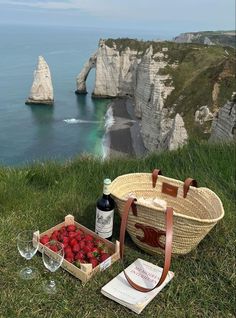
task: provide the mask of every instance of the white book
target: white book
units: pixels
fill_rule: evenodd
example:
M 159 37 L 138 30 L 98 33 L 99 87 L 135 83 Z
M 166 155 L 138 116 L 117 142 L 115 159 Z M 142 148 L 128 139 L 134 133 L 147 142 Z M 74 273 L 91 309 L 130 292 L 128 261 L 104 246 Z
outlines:
M 139 314 L 147 305 L 168 283 L 174 276 L 173 272 L 169 271 L 167 276 L 164 282 L 158 287 L 149 292 L 142 292 L 138 291 L 132 287 L 130 285 L 126 279 L 123 272 L 122 272 L 104 286 L 101 288 L 101 293 L 107 297 L 130 309 Z M 137 260 L 127 267 L 125 270 L 129 277 L 137 284 L 143 287 L 148 288 L 152 288 L 156 285 L 160 278 L 163 270 L 164 269 L 151 263 L 141 259 L 137 259 Z

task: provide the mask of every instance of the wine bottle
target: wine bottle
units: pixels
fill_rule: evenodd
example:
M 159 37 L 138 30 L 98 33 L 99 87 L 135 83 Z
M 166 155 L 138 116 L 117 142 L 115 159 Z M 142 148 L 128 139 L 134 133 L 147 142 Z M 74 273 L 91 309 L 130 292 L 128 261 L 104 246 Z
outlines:
M 115 203 L 110 194 L 109 185 L 111 184 L 111 180 L 109 179 L 105 179 L 104 182 L 103 190 L 103 194 L 101 198 L 97 201 L 96 208 L 96 219 L 95 232 L 101 237 L 106 239 L 111 240 L 112 237 L 113 227 L 114 209 Z

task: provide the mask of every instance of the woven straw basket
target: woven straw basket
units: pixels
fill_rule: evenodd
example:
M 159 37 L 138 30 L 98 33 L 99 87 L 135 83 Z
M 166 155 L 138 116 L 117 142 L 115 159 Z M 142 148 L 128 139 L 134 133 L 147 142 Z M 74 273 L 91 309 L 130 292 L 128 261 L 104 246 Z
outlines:
M 150 198 L 159 198 L 167 202 L 167 206 L 173 208 L 173 231 L 172 254 L 186 254 L 196 247 L 199 243 L 224 215 L 224 210 L 220 199 L 214 192 L 207 188 L 200 188 L 194 187 L 197 185 L 195 180 L 188 178 L 185 182 L 165 177 L 160 174 L 160 170 L 155 170 L 151 173 L 136 173 L 123 175 L 116 178 L 111 185 L 111 194 L 117 204 L 119 213 L 121 217 L 131 192 L 136 198 L 135 207 L 136 212 L 129 211 L 127 218 L 127 230 L 134 242 L 142 249 L 150 254 L 163 253 L 165 244 L 166 218 L 166 209 L 159 207 L 147 205 L 139 202 L 139 197 Z

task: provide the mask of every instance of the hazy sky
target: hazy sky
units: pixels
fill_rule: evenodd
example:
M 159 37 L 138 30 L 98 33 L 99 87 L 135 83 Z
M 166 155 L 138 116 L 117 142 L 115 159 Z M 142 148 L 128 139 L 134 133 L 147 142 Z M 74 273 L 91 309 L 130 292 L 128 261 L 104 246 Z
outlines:
M 49 24 L 73 26 L 82 26 L 136 29 L 150 30 L 176 35 L 181 32 L 207 30 L 218 30 L 235 29 L 235 0 L 0 0 L 0 23 L 29 24 Z

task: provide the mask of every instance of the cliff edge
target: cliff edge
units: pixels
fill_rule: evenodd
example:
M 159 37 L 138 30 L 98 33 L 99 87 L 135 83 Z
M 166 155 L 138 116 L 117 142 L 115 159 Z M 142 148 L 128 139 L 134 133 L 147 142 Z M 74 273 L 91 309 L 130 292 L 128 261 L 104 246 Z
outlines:
M 97 51 L 92 55 L 80 73 L 77 78 L 77 93 L 86 93 L 86 79 L 91 68 L 96 67 L 95 86 L 92 96 L 100 98 L 129 97 L 133 99 L 135 115 L 140 119 L 142 136 L 145 147 L 150 151 L 168 149 L 175 149 L 185 144 L 189 136 L 201 135 L 204 139 L 210 136 L 211 126 L 214 116 L 236 88 L 234 71 L 236 63 L 233 49 L 228 48 L 226 52 L 223 47 L 194 44 L 183 44 L 168 42 L 141 41 L 129 39 L 109 39 L 100 41 Z M 207 112 L 207 121 L 196 120 L 203 109 Z

